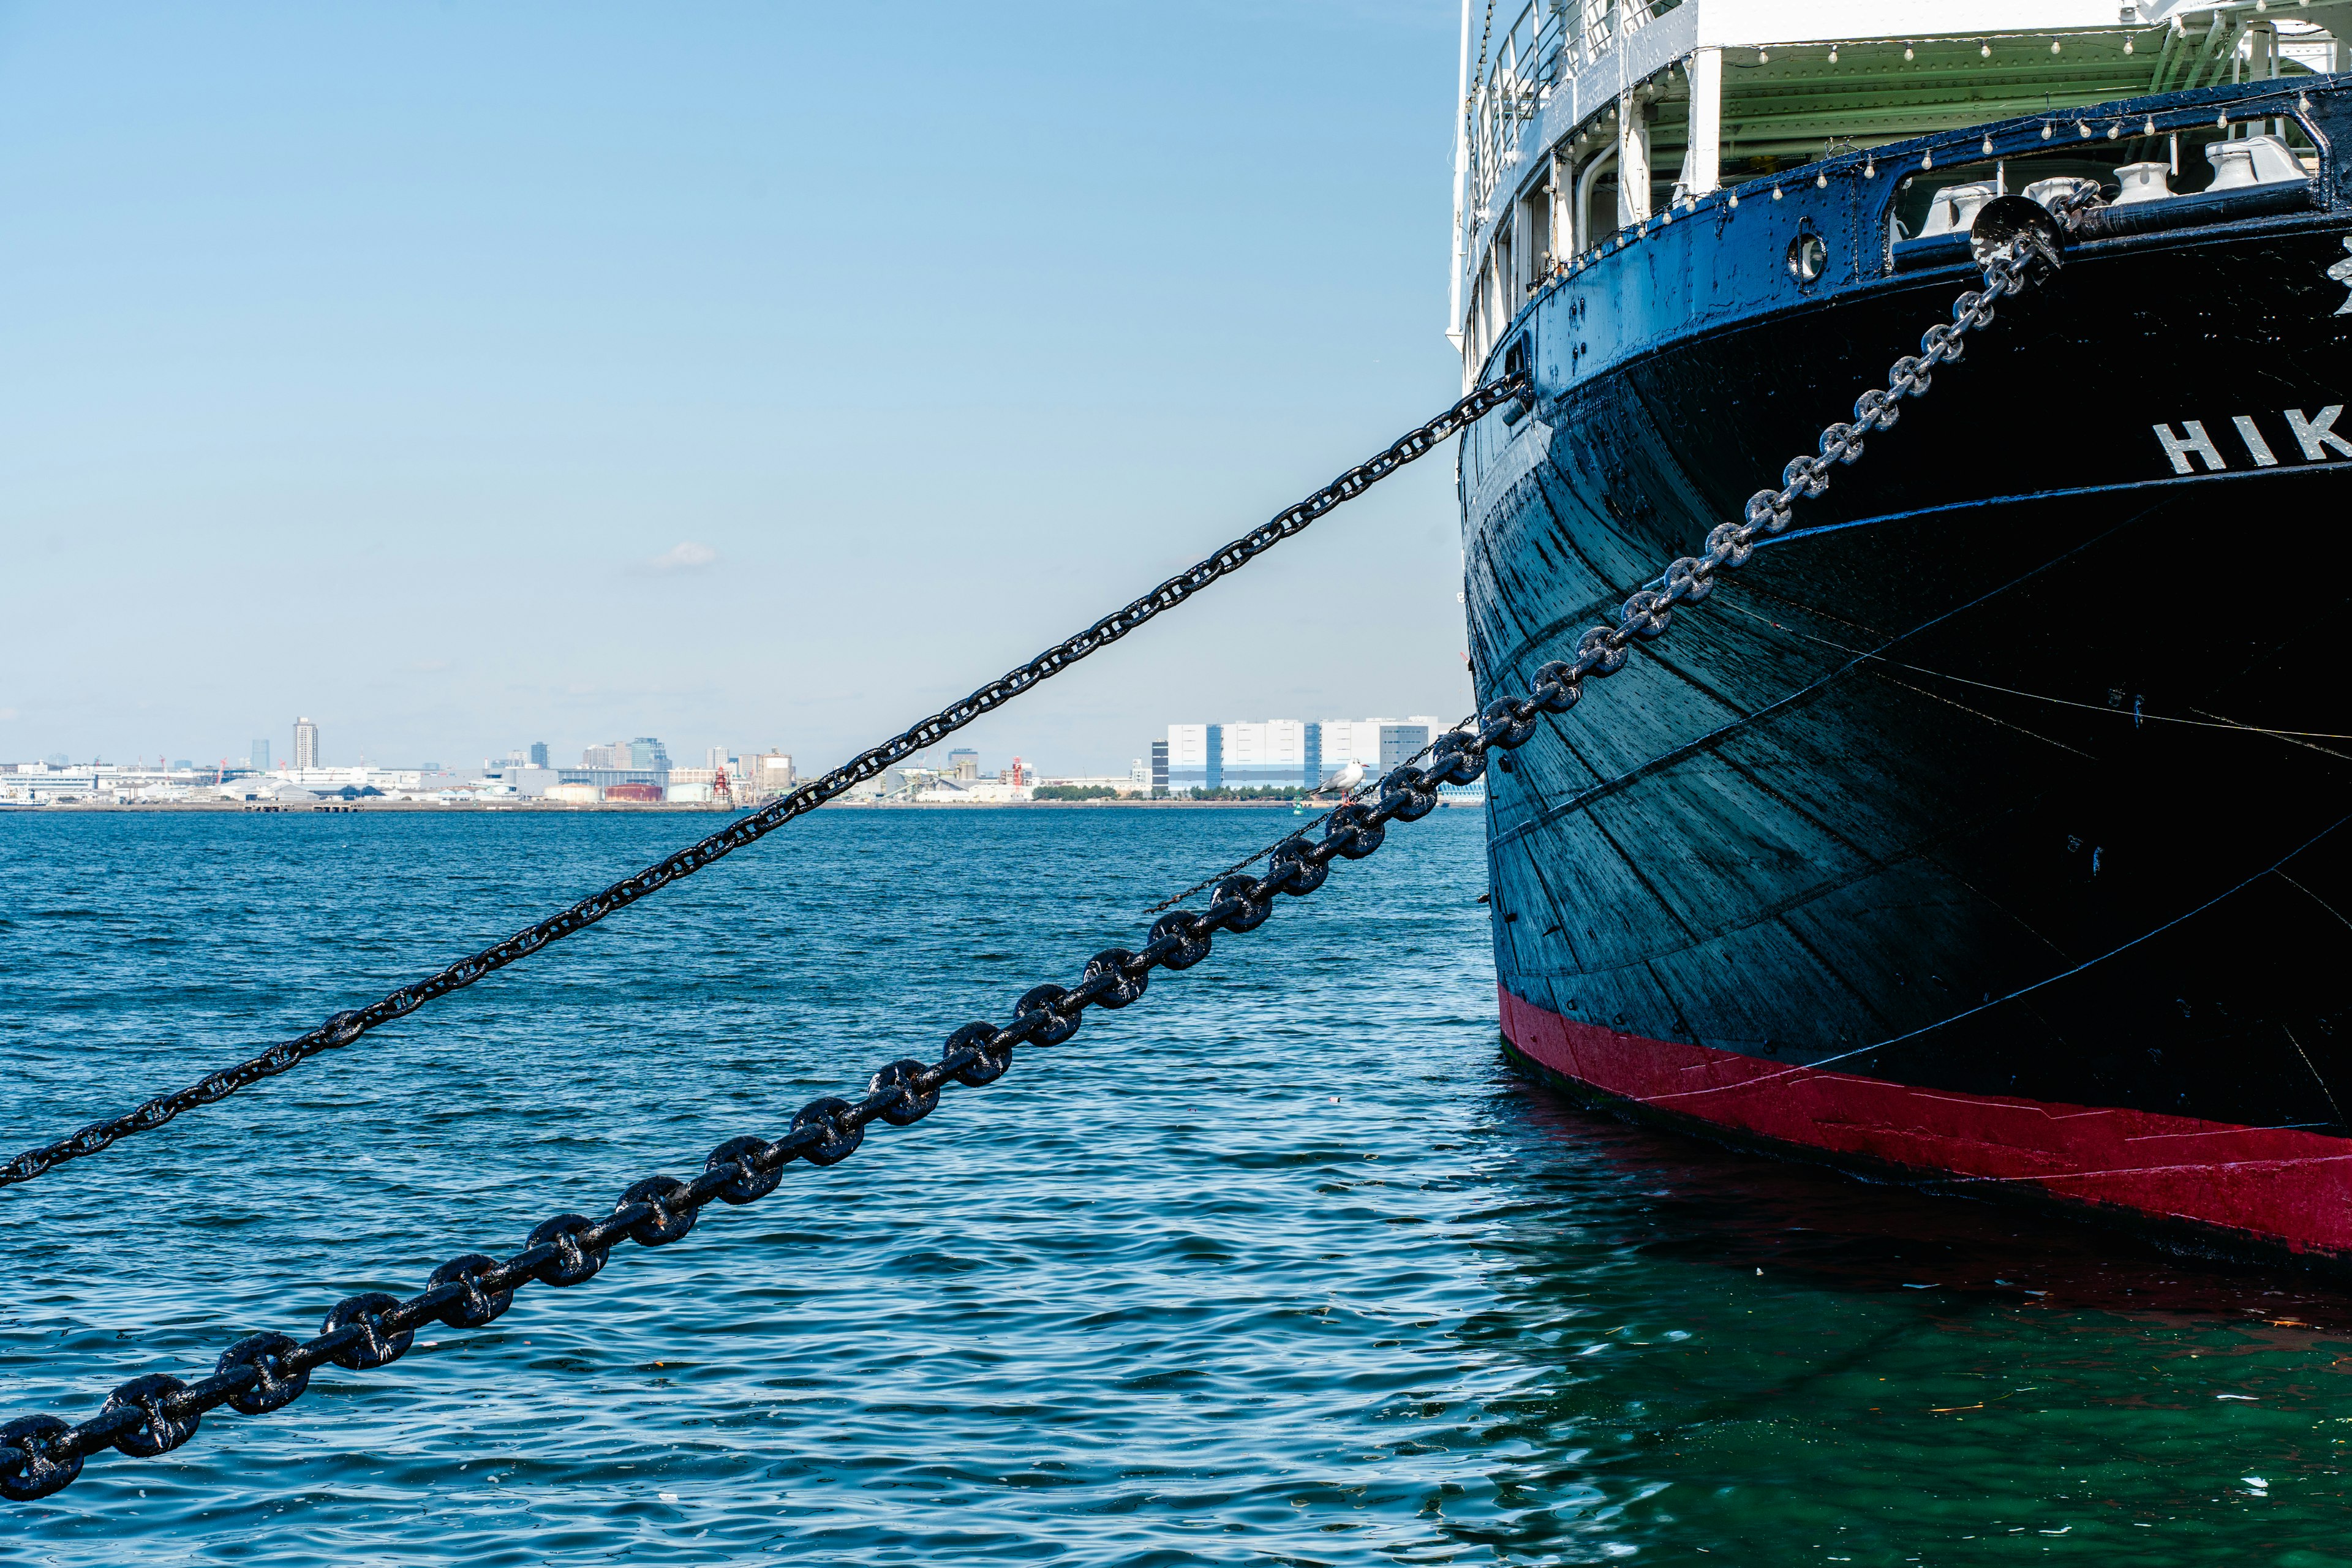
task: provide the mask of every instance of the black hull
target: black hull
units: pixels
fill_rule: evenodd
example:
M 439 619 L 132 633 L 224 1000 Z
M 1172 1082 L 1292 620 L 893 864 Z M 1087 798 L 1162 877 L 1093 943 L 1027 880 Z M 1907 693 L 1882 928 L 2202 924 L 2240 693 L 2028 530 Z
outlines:
M 1670 1114 L 1868 1168 L 2039 1183 L 1996 1151 L 1967 1154 L 1854 1122 L 1936 1117 L 1948 1096 L 1959 1143 L 2011 1142 L 1985 1107 L 2146 1117 L 2068 1155 L 2122 1173 L 2137 1138 L 2214 1136 L 2227 1163 L 2259 1147 L 2295 1163 L 2352 1158 L 2352 1016 L 2343 978 L 2352 959 L 2352 699 L 2346 695 L 2347 590 L 2334 542 L 2352 507 L 2352 456 L 2316 436 L 2324 409 L 2352 404 L 2352 320 L 2338 279 L 2352 226 L 2326 177 L 2293 208 L 2205 228 L 2084 243 L 2058 275 L 2014 303 L 1779 538 L 1488 780 L 1497 966 L 1514 1043 L 1601 1095 L 1645 1105 L 1722 1058 L 1743 1112 L 1689 1100 Z M 1818 297 L 1709 317 L 1658 288 L 1674 266 L 1765 266 L 1800 223 L 1836 224 L 1801 191 L 1773 207 L 1702 214 L 1553 288 L 1522 319 L 1539 396 L 1516 427 L 1492 416 L 1465 442 L 1463 481 L 1473 660 L 1483 693 L 1518 689 L 1674 555 L 1690 553 L 1948 312 L 1971 275 L 1956 268 L 1853 279 Z M 2263 1200 L 2195 1202 L 2193 1174 L 2107 1183 L 2091 1201 L 2221 1235 L 2352 1254 L 2352 1203 L 2281 1218 L 2318 1167 L 2301 1163 Z M 1657 314 L 1651 343 L 1592 348 L 1581 332 L 1598 300 Z M 1876 1083 L 1918 1092 L 1864 1114 Z M 2213 451 L 2175 458 L 2192 419 Z M 1613 1067 L 1562 1066 L 1578 1041 Z M 2315 124 L 2331 129 L 2336 100 L 2315 90 Z M 1786 1104 L 1799 1083 L 1819 1102 L 1800 1115 Z M 1861 1081 L 1851 1104 L 1820 1085 Z

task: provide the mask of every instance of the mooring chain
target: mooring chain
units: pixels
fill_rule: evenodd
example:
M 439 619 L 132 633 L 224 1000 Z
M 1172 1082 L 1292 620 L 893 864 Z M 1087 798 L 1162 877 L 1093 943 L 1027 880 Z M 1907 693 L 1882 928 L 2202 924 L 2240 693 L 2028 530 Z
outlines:
M 1488 411 L 1522 395 L 1528 381 L 1518 375 L 1477 388 L 1440 416 L 1407 434 L 1382 452 L 1157 588 L 979 689 L 814 781 L 544 921 L 359 1009 L 338 1013 L 318 1027 L 176 1090 L 0 1164 L 0 1187 L 29 1180 L 64 1162 L 100 1152 L 126 1135 L 162 1126 L 181 1113 L 288 1070 L 320 1052 L 341 1047 L 586 927 L 745 846 L 929 747 L 1181 603 L 1442 444 Z
M 409 1352 L 420 1326 L 481 1329 L 507 1311 L 516 1291 L 534 1282 L 563 1288 L 596 1276 L 623 1238 L 653 1247 L 684 1238 L 709 1203 L 750 1204 L 775 1190 L 793 1160 L 830 1166 L 856 1152 L 874 1121 L 904 1127 L 931 1113 L 950 1081 L 979 1088 L 1003 1076 L 1018 1046 L 1058 1046 L 1078 1031 L 1087 1006 L 1118 1010 L 1144 995 L 1152 970 L 1183 971 L 1209 957 L 1216 931 L 1253 931 L 1272 916 L 1277 895 L 1307 896 L 1324 885 L 1335 858 L 1362 859 L 1383 846 L 1388 823 L 1417 821 L 1437 806 L 1440 784 L 1474 782 L 1484 772 L 1487 748 L 1522 744 L 1534 731 L 1531 718 L 1491 718 L 1478 731 L 1449 734 L 1433 748 L 1432 768 L 1399 767 L 1381 781 L 1378 803 L 1352 802 L 1330 813 L 1319 841 L 1297 833 L 1278 847 L 1265 876 L 1227 878 L 1203 911 L 1174 910 L 1153 924 L 1141 949 L 1109 948 L 1093 957 L 1076 985 L 1041 984 L 1019 998 L 1010 1025 L 971 1022 L 949 1036 L 935 1064 L 903 1058 L 874 1072 L 862 1100 L 818 1099 L 798 1111 L 783 1137 L 736 1136 L 714 1149 L 693 1182 L 656 1174 L 626 1187 L 605 1218 L 560 1214 L 531 1229 L 521 1250 L 501 1261 L 473 1252 L 442 1264 L 421 1292 L 404 1300 L 380 1291 L 349 1297 L 328 1312 L 320 1333 L 305 1342 L 279 1333 L 256 1333 L 229 1345 L 211 1375 L 191 1383 L 169 1374 L 146 1374 L 121 1384 L 95 1415 L 75 1426 L 49 1414 L 20 1417 L 0 1426 L 0 1497 L 34 1500 L 72 1483 L 88 1456 L 110 1448 L 142 1458 L 171 1451 L 194 1437 L 204 1415 L 221 1406 L 251 1415 L 280 1409 L 304 1393 L 312 1371 L 328 1364 L 358 1371 L 389 1363 Z M 1564 710 L 1567 702 L 1540 685 L 1525 712 Z
M 1760 490 L 1747 502 L 1743 522 L 1722 524 L 1708 534 L 1706 556 L 1679 558 L 1623 603 L 1617 626 L 1591 627 L 1582 635 L 1575 661 L 1543 667 L 1544 671 L 1566 669 L 1570 677 L 1570 706 L 1576 700 L 1575 685 L 1586 673 L 1605 677 L 1622 667 L 1633 642 L 1664 634 L 1675 601 L 1696 604 L 1707 595 L 1717 569 L 1745 565 L 1760 536 L 1785 530 L 1795 500 L 1824 492 L 1834 463 L 1853 463 L 1863 455 L 1863 436 L 1895 424 L 1901 398 L 1920 396 L 1929 389 L 1935 366 L 1960 359 L 1965 333 L 1991 323 L 1998 299 L 2024 291 L 2035 263 L 2054 268 L 2063 261 L 2046 237 L 2029 228 L 1986 258 L 1984 289 L 1965 291 L 1953 302 L 1953 324 L 1933 326 L 1922 336 L 1922 354 L 1899 358 L 1888 372 L 1888 391 L 1867 391 L 1856 401 L 1853 423 L 1831 424 L 1819 437 L 1818 456 L 1800 456 L 1785 467 L 1781 489 Z M 2084 179 L 2074 191 L 2049 204 L 2051 215 L 2068 228 L 2101 200 L 2096 184 Z M 1155 914 L 1217 884 L 1213 878 L 1200 881 L 1149 908 Z M 1279 840 L 1233 864 L 1223 876 L 1241 870 L 1280 847 Z M 1434 741 L 1406 762 L 1416 763 L 1441 743 Z M 1305 832 L 1327 821 L 1328 814 L 1306 825 Z
M 390 1363 L 409 1351 L 418 1327 L 483 1328 L 508 1310 L 515 1291 L 535 1282 L 563 1288 L 594 1277 L 624 1237 L 652 1247 L 683 1238 L 709 1203 L 750 1204 L 774 1191 L 792 1160 L 829 1166 L 856 1152 L 871 1121 L 904 1126 L 930 1114 L 949 1081 L 980 1087 L 1003 1076 L 1018 1045 L 1056 1046 L 1076 1034 L 1087 1005 L 1117 1010 L 1142 996 L 1153 968 L 1183 971 L 1209 957 L 1215 931 L 1250 932 L 1272 916 L 1277 895 L 1309 896 L 1326 883 L 1333 859 L 1367 858 L 1384 844 L 1388 823 L 1417 821 L 1437 806 L 1439 787 L 1478 781 L 1494 749 L 1514 750 L 1533 737 L 1540 716 L 1564 714 L 1580 700 L 1586 677 L 1608 678 L 1627 665 L 1633 644 L 1664 633 L 1675 604 L 1704 602 L 1717 572 L 1744 565 L 1762 535 L 1784 531 L 1796 500 L 1822 493 L 1832 464 L 1857 459 L 1863 433 L 1893 426 L 1899 399 L 1927 392 L 1933 367 L 1959 358 L 1962 335 L 1992 321 L 1992 302 L 2030 284 L 2029 260 L 2060 264 L 2049 240 L 2030 229 L 1995 248 L 1983 261 L 1985 286 L 1955 300 L 1953 325 L 1929 328 L 1919 356 L 1896 361 L 1886 393 L 1864 393 L 1852 422 L 1824 429 L 1817 456 L 1791 460 L 1780 489 L 1757 492 L 1741 521 L 1711 531 L 1706 555 L 1675 560 L 1657 582 L 1628 597 L 1614 626 L 1594 626 L 1580 637 L 1575 658 L 1540 666 L 1528 697 L 1498 696 L 1485 707 L 1475 728 L 1448 732 L 1429 747 L 1429 765 L 1402 764 L 1380 780 L 1375 804 L 1357 798 L 1328 814 L 1319 841 L 1296 833 L 1275 847 L 1266 875 L 1226 878 L 1203 912 L 1172 910 L 1153 924 L 1142 950 L 1108 949 L 1092 958 L 1076 986 L 1040 985 L 1019 998 L 1011 1025 L 969 1024 L 949 1036 L 936 1064 L 898 1059 L 874 1073 L 863 1100 L 818 1099 L 798 1111 L 782 1139 L 739 1136 L 715 1148 L 692 1183 L 656 1175 L 629 1185 L 604 1220 L 567 1213 L 541 1222 L 506 1261 L 469 1253 L 441 1265 L 422 1292 L 405 1300 L 380 1292 L 349 1297 L 329 1311 L 321 1333 L 304 1342 L 277 1332 L 250 1335 L 227 1348 L 212 1375 L 193 1383 L 153 1373 L 121 1384 L 96 1415 L 76 1426 L 43 1413 L 0 1425 L 0 1497 L 32 1501 L 72 1483 L 89 1455 L 108 1449 L 151 1458 L 184 1445 L 208 1410 L 264 1414 L 292 1403 L 321 1364 L 359 1370 Z
M 1379 780 L 1343 790 L 1333 806 L 1292 831 L 1291 835 L 1258 848 L 1244 858 L 1149 907 L 1143 912 L 1154 915 L 1181 904 L 1199 893 L 1211 890 L 1223 881 L 1269 856 L 1290 837 L 1313 832 L 1329 820 L 1334 811 L 1372 795 L 1379 786 Z M 1445 735 L 1469 728 L 1480 716 L 1474 712 L 1402 761 L 1407 765 L 1417 763 L 1432 753 Z
M 1889 370 L 1886 391 L 1868 390 L 1856 400 L 1852 423 L 1834 423 L 1822 429 L 1815 455 L 1799 455 L 1784 468 L 1780 487 L 1759 490 L 1745 504 L 1743 520 L 1718 525 L 1706 535 L 1705 554 L 1681 557 L 1623 602 L 1615 626 L 1591 627 L 1581 635 L 1574 659 L 1560 667 L 1568 671 L 1571 692 L 1584 675 L 1612 675 L 1625 663 L 1634 642 L 1656 637 L 1665 632 L 1675 603 L 1699 604 L 1710 594 L 1717 572 L 1746 564 L 1762 537 L 1786 530 L 1796 500 L 1823 494 L 1836 464 L 1853 464 L 1863 456 L 1864 436 L 1896 424 L 1902 400 L 1927 393 L 1936 366 L 1961 359 L 1966 334 L 1992 323 L 1997 300 L 2023 293 L 2037 268 L 2053 269 L 2063 263 L 2057 249 L 2039 229 L 2028 227 L 1982 255 L 1983 289 L 1965 290 L 1953 300 L 1951 323 L 1931 326 L 1922 337 L 1920 355 L 1898 358 Z M 2068 226 L 2099 200 L 2097 186 L 2087 180 L 2084 187 L 2050 205 L 2053 217 Z

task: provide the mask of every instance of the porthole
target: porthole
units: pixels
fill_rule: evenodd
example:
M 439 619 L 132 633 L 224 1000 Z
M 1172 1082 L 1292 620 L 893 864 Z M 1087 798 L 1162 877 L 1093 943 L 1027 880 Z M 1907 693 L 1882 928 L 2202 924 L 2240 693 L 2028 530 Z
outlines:
M 1809 284 L 1818 279 L 1826 268 L 1828 257 L 1825 244 L 1818 234 L 1807 230 L 1800 233 L 1791 242 L 1787 251 L 1787 263 L 1790 272 L 1802 284 Z

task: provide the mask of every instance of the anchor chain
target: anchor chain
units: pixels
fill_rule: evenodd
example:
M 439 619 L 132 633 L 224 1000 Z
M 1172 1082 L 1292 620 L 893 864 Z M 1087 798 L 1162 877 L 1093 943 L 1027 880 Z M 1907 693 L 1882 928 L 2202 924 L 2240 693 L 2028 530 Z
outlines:
M 1992 321 L 1994 300 L 2023 292 L 2038 267 L 2061 264 L 2049 238 L 2032 227 L 1991 247 L 1983 260 L 1985 286 L 1955 300 L 1953 325 L 1929 328 L 1919 354 L 1896 361 L 1885 393 L 1864 393 L 1852 422 L 1825 428 L 1817 455 L 1790 462 L 1781 487 L 1751 497 L 1743 520 L 1713 530 L 1706 555 L 1680 558 L 1626 601 L 1616 624 L 1587 629 L 1573 658 L 1540 666 L 1528 696 L 1500 695 L 1484 707 L 1475 728 L 1446 733 L 1428 749 L 1429 765 L 1402 764 L 1379 781 L 1376 802 L 1352 798 L 1323 817 L 1320 840 L 1296 832 L 1273 846 L 1266 875 L 1225 878 L 1202 913 L 1174 909 L 1153 924 L 1142 949 L 1108 948 L 1089 961 L 1076 986 L 1038 985 L 1018 999 L 1011 1024 L 970 1023 L 949 1036 L 935 1064 L 900 1058 L 876 1071 L 862 1100 L 820 1099 L 801 1109 L 782 1139 L 740 1135 L 717 1146 L 693 1182 L 656 1175 L 629 1185 L 602 1220 L 569 1212 L 541 1222 L 504 1262 L 473 1252 L 442 1264 L 421 1292 L 404 1300 L 379 1292 L 350 1297 L 329 1310 L 320 1333 L 305 1342 L 279 1333 L 255 1333 L 227 1347 L 211 1375 L 194 1382 L 152 1373 L 121 1384 L 94 1415 L 76 1425 L 43 1413 L 0 1425 L 0 1497 L 25 1502 L 50 1495 L 78 1479 L 89 1456 L 109 1449 L 152 1458 L 190 1441 L 210 1410 L 268 1414 L 300 1397 L 314 1369 L 330 1363 L 353 1371 L 388 1364 L 408 1352 L 418 1327 L 484 1328 L 510 1308 L 515 1292 L 535 1282 L 562 1289 L 595 1277 L 621 1239 L 656 1247 L 685 1237 L 709 1203 L 751 1204 L 775 1190 L 793 1160 L 826 1167 L 856 1152 L 872 1121 L 903 1127 L 931 1113 L 949 1082 L 981 1088 L 1004 1076 L 1016 1047 L 1060 1045 L 1078 1032 L 1086 1007 L 1121 1008 L 1143 996 L 1153 969 L 1185 970 L 1210 957 L 1215 932 L 1251 932 L 1271 917 L 1278 896 L 1308 897 L 1325 884 L 1334 859 L 1362 859 L 1381 848 L 1389 823 L 1418 821 L 1436 807 L 1440 785 L 1473 784 L 1485 774 L 1489 752 L 1525 745 L 1543 716 L 1566 714 L 1580 700 L 1586 677 L 1608 678 L 1626 667 L 1633 646 L 1665 632 L 1675 604 L 1704 602 L 1718 572 L 1745 564 L 1761 536 L 1784 530 L 1795 501 L 1823 491 L 1832 465 L 1860 458 L 1862 433 L 1893 426 L 1900 399 L 1926 394 L 1934 366 L 1958 359 L 1963 335 Z
M 1863 435 L 1895 425 L 1900 398 L 1922 396 L 1930 387 L 1934 367 L 1961 358 L 1964 334 L 1991 323 L 1997 300 L 2023 292 L 2035 268 L 2053 271 L 2063 260 L 2041 225 L 2029 221 L 2011 232 L 2005 226 L 1985 252 L 1985 289 L 1962 292 L 1953 303 L 1954 324 L 1931 327 L 1922 337 L 1922 354 L 1896 359 L 1888 374 L 1888 391 L 1866 391 L 1854 405 L 1854 421 L 1825 426 L 1818 444 L 1818 456 L 1800 456 L 1784 468 L 1782 488 L 1758 491 L 1746 504 L 1743 522 L 1723 524 L 1709 532 L 1706 556 L 1679 558 L 1625 601 L 1615 626 L 1591 626 L 1580 638 L 1576 660 L 1538 669 L 1538 689 L 1546 671 L 1567 670 L 1572 686 L 1588 674 L 1605 677 L 1622 668 L 1633 643 L 1664 634 L 1675 602 L 1699 603 L 1709 594 L 1716 571 L 1745 565 L 1760 536 L 1786 529 L 1795 500 L 1824 492 L 1834 463 L 1852 464 L 1863 455 Z M 2103 202 L 2097 183 L 2085 179 L 2045 206 L 2048 217 L 2069 230 Z M 1276 840 L 1209 878 L 1150 906 L 1149 914 L 1172 908 L 1272 853 L 1284 841 Z M 1407 760 L 1408 765 L 1431 753 L 1446 737 L 1442 736 Z M 1385 784 L 1385 779 L 1346 796 L 1343 805 Z M 1329 818 L 1328 812 L 1298 830 L 1310 831 Z M 1463 732 L 1473 721 L 1467 718 L 1447 734 Z
M 1370 795 L 1382 781 L 1372 781 L 1341 792 L 1338 804 L 1294 830 L 1283 839 L 1273 842 L 1179 891 L 1146 908 L 1145 914 L 1157 914 L 1183 903 L 1198 893 L 1209 890 L 1266 857 L 1289 837 L 1312 832 L 1328 821 L 1336 809 Z M 1466 730 L 1480 717 L 1475 710 L 1405 759 L 1402 765 L 1413 765 L 1431 754 L 1445 735 Z
M 0 1187 L 25 1182 L 70 1160 L 100 1152 L 125 1136 L 162 1126 L 187 1110 L 216 1101 L 255 1082 L 280 1074 L 323 1051 L 348 1046 L 365 1034 L 562 939 L 751 843 L 946 737 L 1183 602 L 1442 444 L 1488 411 L 1519 397 L 1528 383 L 1516 375 L 1475 389 L 1438 417 L 1410 432 L 1379 454 L 1158 587 L 962 699 L 760 810 L 571 906 L 561 912 L 359 1009 L 339 1012 L 318 1027 L 189 1085 L 0 1164 Z
M 2022 197 L 2011 199 L 2045 215 L 2042 223 L 2026 223 L 1982 246 L 1978 255 L 1984 287 L 1962 291 L 1952 303 L 1952 322 L 1932 325 L 1921 337 L 1921 353 L 1895 360 L 1887 374 L 1887 389 L 1865 391 L 1854 403 L 1853 421 L 1832 423 L 1821 432 L 1815 455 L 1801 454 L 1785 465 L 1780 488 L 1758 490 L 1745 504 L 1742 520 L 1719 524 L 1707 534 L 1704 554 L 1678 558 L 1622 602 L 1616 625 L 1592 626 L 1581 634 L 1574 659 L 1543 667 L 1563 672 L 1570 707 L 1577 700 L 1584 676 L 1608 676 L 1623 667 L 1635 642 L 1655 638 L 1666 630 L 1675 604 L 1700 604 L 1712 590 L 1717 573 L 1746 564 L 1762 537 L 1786 530 L 1796 500 L 1823 494 L 1835 467 L 1860 459 L 1867 434 L 1894 427 L 1904 399 L 1923 396 L 1930 388 L 1935 368 L 1961 359 L 1966 335 L 1991 324 L 1998 300 L 2021 295 L 2035 278 L 2064 264 L 2053 241 L 2057 226 L 2071 227 L 2100 200 L 2096 184 L 2088 182 L 2044 209 Z
M 377 1291 L 347 1298 L 329 1310 L 320 1333 L 304 1342 L 281 1333 L 254 1333 L 227 1347 L 210 1375 L 191 1382 L 168 1374 L 145 1374 L 120 1385 L 94 1415 L 76 1425 L 43 1413 L 0 1425 L 0 1497 L 29 1502 L 76 1480 L 88 1457 L 110 1448 L 135 1458 L 158 1457 L 194 1438 L 205 1414 L 222 1407 L 250 1415 L 277 1411 L 303 1394 L 312 1371 L 329 1364 L 357 1371 L 390 1363 L 411 1351 L 417 1328 L 436 1323 L 460 1330 L 486 1327 L 511 1307 L 515 1292 L 536 1282 L 562 1289 L 599 1274 L 622 1239 L 655 1247 L 684 1238 L 709 1203 L 749 1204 L 773 1193 L 793 1161 L 827 1167 L 856 1152 L 873 1122 L 905 1127 L 930 1114 L 949 1083 L 982 1088 L 1005 1075 L 1017 1047 L 1062 1045 L 1078 1031 L 1087 1006 L 1116 1010 L 1143 997 L 1154 969 L 1180 972 L 1209 958 L 1217 931 L 1254 931 L 1273 915 L 1277 896 L 1307 897 L 1324 885 L 1334 859 L 1362 859 L 1382 847 L 1389 823 L 1419 821 L 1437 806 L 1439 784 L 1480 777 L 1489 746 L 1517 747 L 1533 734 L 1533 720 L 1496 719 L 1476 733 L 1448 735 L 1433 749 L 1433 769 L 1401 766 L 1381 781 L 1378 803 L 1351 802 L 1328 814 L 1320 840 L 1296 833 L 1276 848 L 1265 876 L 1226 878 L 1204 911 L 1175 910 L 1154 923 L 1140 949 L 1109 948 L 1093 956 L 1075 985 L 1039 984 L 1017 1000 L 1010 1024 L 969 1023 L 949 1036 L 934 1063 L 901 1058 L 875 1071 L 858 1100 L 823 1097 L 799 1110 L 782 1137 L 735 1136 L 713 1150 L 692 1182 L 657 1174 L 628 1185 L 603 1219 L 566 1212 L 542 1221 L 504 1261 L 468 1252 L 438 1267 L 422 1291 L 405 1300 Z M 1555 710 L 1542 686 L 1528 710 Z

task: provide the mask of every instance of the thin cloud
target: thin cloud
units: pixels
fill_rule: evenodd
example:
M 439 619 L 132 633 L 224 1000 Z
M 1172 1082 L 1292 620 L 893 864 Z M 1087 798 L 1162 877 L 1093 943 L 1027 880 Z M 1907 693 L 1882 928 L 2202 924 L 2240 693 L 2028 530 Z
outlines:
M 668 551 L 645 563 L 646 569 L 657 573 L 672 573 L 700 570 L 717 563 L 719 558 L 719 552 L 708 544 L 683 541 Z

